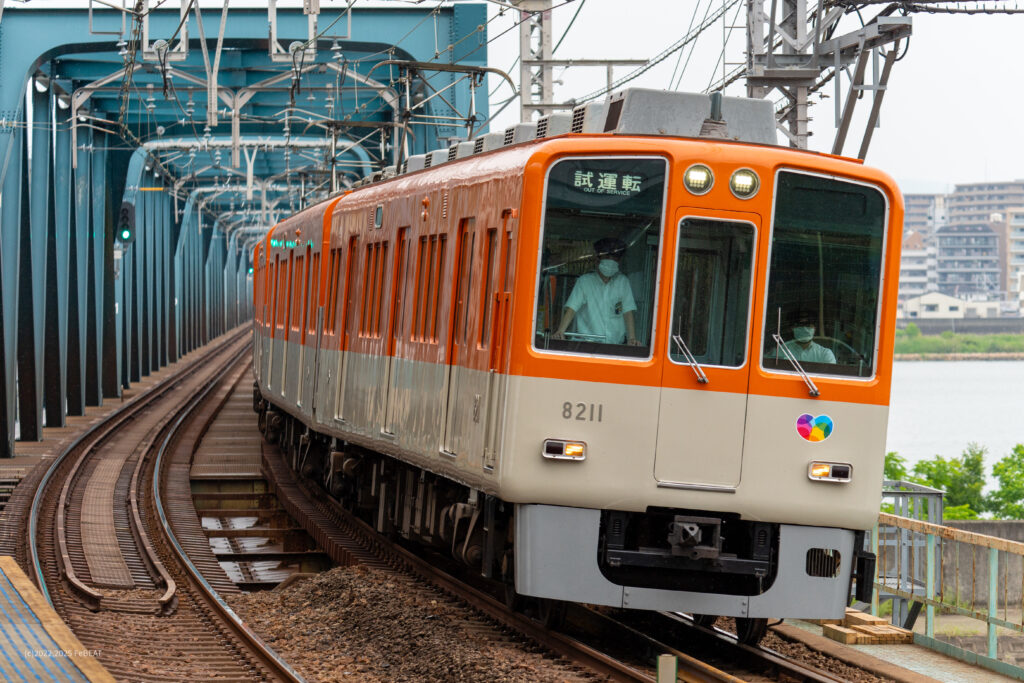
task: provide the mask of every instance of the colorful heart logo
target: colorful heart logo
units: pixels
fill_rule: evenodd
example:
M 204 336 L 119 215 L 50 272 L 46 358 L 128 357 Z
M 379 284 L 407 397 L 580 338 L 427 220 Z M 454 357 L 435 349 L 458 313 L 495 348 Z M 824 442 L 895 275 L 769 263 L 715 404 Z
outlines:
M 828 438 L 832 432 L 834 424 L 831 418 L 827 415 L 823 415 L 815 417 L 809 414 L 803 414 L 797 420 L 796 425 L 797 431 L 803 439 L 813 442 L 819 442 Z

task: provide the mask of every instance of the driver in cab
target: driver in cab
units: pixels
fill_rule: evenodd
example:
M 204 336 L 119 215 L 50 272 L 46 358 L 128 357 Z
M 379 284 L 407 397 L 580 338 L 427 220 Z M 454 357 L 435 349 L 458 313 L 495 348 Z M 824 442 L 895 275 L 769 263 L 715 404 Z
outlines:
M 786 347 L 790 350 L 798 362 L 805 362 L 836 364 L 836 358 L 832 350 L 817 343 L 813 339 L 815 332 L 815 326 L 810 315 L 802 314 L 792 329 L 793 340 L 786 342 Z
M 553 335 L 553 339 L 565 339 L 565 333 L 575 320 L 578 334 L 589 336 L 590 340 L 606 343 L 638 345 L 635 329 L 635 312 L 637 308 L 628 279 L 620 270 L 620 262 L 626 250 L 626 244 L 621 240 L 614 238 L 603 238 L 593 244 L 597 263 L 596 271 L 586 273 L 578 278 L 568 299 L 565 304 L 559 326 Z

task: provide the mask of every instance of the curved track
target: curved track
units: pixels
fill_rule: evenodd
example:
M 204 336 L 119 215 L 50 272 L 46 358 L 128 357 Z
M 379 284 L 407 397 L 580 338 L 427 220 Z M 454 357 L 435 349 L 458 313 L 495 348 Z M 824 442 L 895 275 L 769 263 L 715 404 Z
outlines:
M 116 678 L 136 681 L 197 680 L 236 681 L 301 679 L 243 626 L 213 588 L 232 589 L 216 562 L 191 561 L 186 548 L 210 549 L 205 537 L 177 529 L 173 521 L 197 516 L 187 496 L 185 506 L 176 491 L 171 456 L 178 444 L 190 451 L 189 437 L 198 438 L 206 423 L 199 421 L 215 402 L 219 389 L 247 370 L 248 333 L 242 329 L 183 366 L 180 370 L 84 434 L 52 464 L 36 492 L 29 521 L 32 562 L 40 588 L 83 643 L 100 652 L 99 659 Z M 208 579 L 197 567 L 211 574 Z

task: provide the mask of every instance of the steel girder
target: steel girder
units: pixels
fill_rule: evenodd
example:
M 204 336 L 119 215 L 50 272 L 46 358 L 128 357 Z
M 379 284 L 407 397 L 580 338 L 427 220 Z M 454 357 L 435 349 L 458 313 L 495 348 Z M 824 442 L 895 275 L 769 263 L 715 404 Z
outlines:
M 164 365 L 252 316 L 250 251 L 254 240 L 279 216 L 396 159 L 398 126 L 413 121 L 408 153 L 427 152 L 487 117 L 485 97 L 472 109 L 473 88 L 482 84 L 457 73 L 437 72 L 426 82 L 400 82 L 393 67 L 372 68 L 378 61 L 403 60 L 485 66 L 486 13 L 482 4 L 461 3 L 439 7 L 355 10 L 345 36 L 324 32 L 289 54 L 289 40 L 306 40 L 311 19 L 299 10 L 275 10 L 273 55 L 267 54 L 267 13 L 258 9 L 231 10 L 222 25 L 220 9 L 202 11 L 206 41 L 186 23 L 168 58 L 162 59 L 154 40 L 171 37 L 182 16 L 178 9 L 154 11 L 149 18 L 145 46 L 132 43 L 130 19 L 122 36 L 89 32 L 121 29 L 120 13 L 95 11 L 91 28 L 87 9 L 51 9 L 44 3 L 7 7 L 0 17 L 0 213 L 0 375 L 0 457 L 13 455 L 14 438 L 41 439 L 43 425 L 57 427 Z M 114 234 L 125 210 L 135 224 L 135 241 L 120 245 Z M 330 27 L 341 11 L 323 9 L 318 26 Z M 423 103 L 423 97 L 439 90 L 446 95 Z

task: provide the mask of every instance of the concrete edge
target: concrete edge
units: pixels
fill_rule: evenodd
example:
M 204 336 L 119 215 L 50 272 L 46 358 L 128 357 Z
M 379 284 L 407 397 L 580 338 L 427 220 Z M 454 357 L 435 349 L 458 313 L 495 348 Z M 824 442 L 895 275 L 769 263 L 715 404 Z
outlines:
M 772 631 L 784 639 L 801 643 L 811 649 L 822 653 L 848 664 L 901 683 L 936 683 L 937 679 L 910 670 L 849 647 L 825 637 L 814 634 L 792 625 L 781 624 L 770 627 Z
M 25 602 L 33 612 L 49 635 L 86 678 L 96 683 L 115 683 L 116 680 L 96 658 L 91 655 L 25 574 L 11 556 L 0 556 L 0 568 Z

